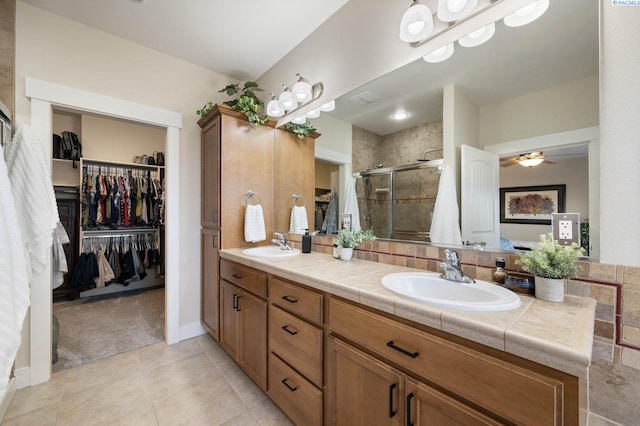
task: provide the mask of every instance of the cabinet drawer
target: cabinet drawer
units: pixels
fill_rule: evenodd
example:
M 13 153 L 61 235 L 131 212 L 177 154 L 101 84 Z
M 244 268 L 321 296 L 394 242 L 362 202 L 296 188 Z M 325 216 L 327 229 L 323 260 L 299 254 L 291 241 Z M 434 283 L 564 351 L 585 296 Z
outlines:
M 317 386 L 322 387 L 322 367 L 323 335 L 322 330 L 315 327 L 275 306 L 269 305 L 269 349 L 283 359 Z
M 563 402 L 563 383 L 557 379 L 551 378 L 492 357 L 357 307 L 351 304 L 331 298 L 329 304 L 329 326 L 332 333 L 338 334 L 372 351 L 402 367 L 407 373 L 419 375 L 468 400 L 483 407 L 505 419 L 518 424 L 539 424 L 549 425 L 562 424 Z
M 269 302 L 281 307 L 319 325 L 323 324 L 322 317 L 323 295 L 300 287 L 273 276 L 269 278 Z
M 267 295 L 267 276 L 266 274 L 248 267 L 222 259 L 220 261 L 220 276 L 224 279 L 249 291 L 261 297 L 266 299 Z
M 269 356 L 269 387 L 268 394 L 280 409 L 297 425 L 322 425 L 323 421 L 322 410 L 322 392 L 312 384 L 306 380 L 292 369 L 276 356 L 272 352 Z

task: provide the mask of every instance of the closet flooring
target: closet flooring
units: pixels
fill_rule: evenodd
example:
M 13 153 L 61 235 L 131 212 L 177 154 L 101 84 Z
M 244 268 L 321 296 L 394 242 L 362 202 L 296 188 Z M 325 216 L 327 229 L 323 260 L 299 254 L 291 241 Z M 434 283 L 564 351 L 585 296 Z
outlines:
M 69 301 L 54 303 L 52 309 L 60 325 L 58 345 L 58 361 L 52 365 L 52 372 L 57 372 L 97 360 L 137 349 L 164 341 L 165 309 L 165 288 L 158 288 L 149 290 L 118 293 L 101 296 L 95 296 Z

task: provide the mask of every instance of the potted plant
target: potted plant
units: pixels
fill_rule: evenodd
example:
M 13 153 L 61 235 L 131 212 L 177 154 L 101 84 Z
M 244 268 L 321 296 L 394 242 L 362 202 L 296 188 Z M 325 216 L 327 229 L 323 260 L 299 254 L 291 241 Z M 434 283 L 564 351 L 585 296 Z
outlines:
M 539 245 L 531 251 L 523 254 L 519 260 L 515 263 L 521 265 L 523 270 L 534 275 L 535 279 L 535 296 L 540 299 L 555 302 L 564 302 L 564 286 L 566 278 L 573 277 L 580 269 L 576 262 L 585 250 L 574 243 L 570 246 L 563 246 L 553 239 L 552 233 L 540 235 L 541 240 Z
M 241 89 L 239 84 L 229 84 L 218 92 L 224 92 L 230 96 L 238 95 L 235 99 L 223 103 L 238 111 L 244 112 L 250 122 L 256 127 L 266 123 L 269 117 L 259 114 L 263 107 L 263 102 L 256 96 L 255 92 L 263 91 L 254 81 L 246 81 Z M 203 116 L 207 114 L 213 107 L 213 103 L 209 102 L 201 109 L 196 111 L 198 115 Z
M 364 241 L 375 240 L 375 236 L 372 229 L 364 231 L 360 230 L 353 231 L 345 228 L 340 230 L 339 229 L 335 243 L 340 249 L 339 255 L 342 260 L 350 260 L 352 256 L 354 248 Z

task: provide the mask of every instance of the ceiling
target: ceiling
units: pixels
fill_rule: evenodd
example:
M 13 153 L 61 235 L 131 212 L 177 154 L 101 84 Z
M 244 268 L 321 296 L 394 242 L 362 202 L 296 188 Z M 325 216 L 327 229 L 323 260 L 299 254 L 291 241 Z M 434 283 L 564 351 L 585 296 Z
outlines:
M 453 83 L 464 92 L 472 103 L 479 107 L 566 83 L 580 78 L 597 75 L 599 71 L 599 44 L 598 0 L 581 0 L 579 8 L 572 1 L 552 1 L 546 13 L 536 21 L 523 27 L 513 28 L 506 27 L 501 21 L 497 23 L 495 35 L 486 44 L 467 49 L 456 44 L 454 55 L 445 62 L 434 64 L 428 63 L 420 59 L 351 92 L 336 100 L 336 109 L 331 114 L 341 119 L 380 135 L 384 135 L 432 121 L 442 119 L 443 87 Z M 364 92 L 375 94 L 378 100 L 364 106 L 358 105 L 350 99 Z M 399 109 L 410 113 L 409 119 L 395 122 L 389 117 Z
M 256 0 L 28 0 L 19 0 L 32 5 L 122 38 L 239 80 L 256 80 L 318 27 L 323 22 L 345 4 L 347 0 L 278 0 L 272 1 Z

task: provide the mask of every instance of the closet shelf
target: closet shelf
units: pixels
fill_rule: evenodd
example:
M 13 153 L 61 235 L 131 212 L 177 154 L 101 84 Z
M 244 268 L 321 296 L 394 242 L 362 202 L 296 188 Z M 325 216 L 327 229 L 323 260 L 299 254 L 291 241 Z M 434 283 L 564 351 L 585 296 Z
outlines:
M 123 228 L 112 229 L 98 230 L 85 230 L 82 232 L 83 236 L 99 235 L 122 234 L 147 233 L 158 231 L 158 227 L 144 227 L 146 228 L 138 227 L 136 228 L 126 227 Z
M 99 160 L 87 158 L 84 157 L 81 159 L 83 163 L 90 163 L 96 165 L 103 165 L 108 167 L 131 168 L 147 169 L 151 170 L 156 169 L 164 169 L 164 166 L 152 165 L 132 163 L 120 162 Z

